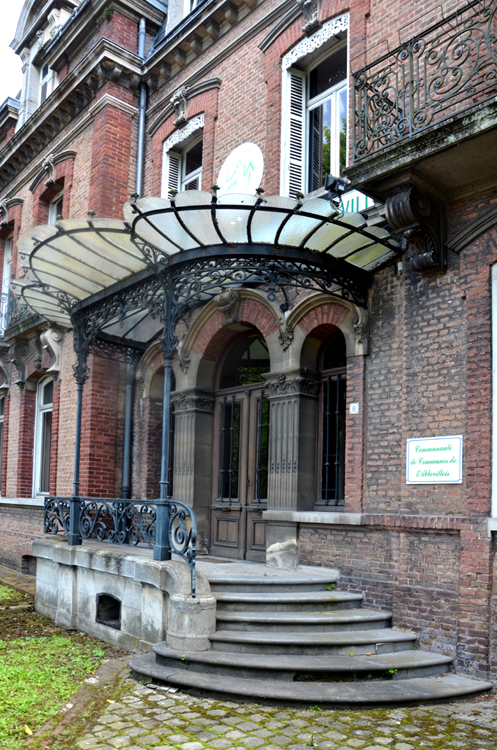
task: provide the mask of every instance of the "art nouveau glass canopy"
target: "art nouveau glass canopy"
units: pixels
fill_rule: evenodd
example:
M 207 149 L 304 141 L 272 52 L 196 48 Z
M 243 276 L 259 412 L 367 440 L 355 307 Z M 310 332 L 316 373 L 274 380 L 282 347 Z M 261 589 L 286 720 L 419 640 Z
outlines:
M 217 294 L 223 287 L 257 284 L 273 295 L 290 286 L 333 292 L 364 305 L 372 271 L 384 265 L 399 253 L 399 246 L 384 227 L 369 226 L 361 213 L 343 214 L 332 202 L 322 199 L 297 200 L 278 196 L 227 195 L 218 199 L 210 193 L 192 190 L 180 193 L 171 199 L 145 198 L 124 206 L 124 221 L 92 218 L 86 220 L 61 220 L 54 226 L 37 226 L 30 237 L 19 240 L 19 256 L 26 275 L 13 283 L 14 290 L 34 312 L 51 322 L 71 328 L 77 316 L 92 311 L 92 333 L 115 338 L 123 343 L 147 345 L 163 331 L 165 287 L 170 288 L 175 312 L 169 306 L 169 317 L 176 320 L 186 311 Z

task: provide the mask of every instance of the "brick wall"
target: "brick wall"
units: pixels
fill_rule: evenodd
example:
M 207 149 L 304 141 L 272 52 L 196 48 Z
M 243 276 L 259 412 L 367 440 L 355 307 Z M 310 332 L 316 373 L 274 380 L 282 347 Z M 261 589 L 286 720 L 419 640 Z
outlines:
M 0 515 L 1 519 L 0 530 L 0 565 L 16 570 L 21 571 L 23 555 L 32 555 L 32 541 L 43 534 L 43 509 L 19 505 L 20 506 L 10 505 L 0 503 Z

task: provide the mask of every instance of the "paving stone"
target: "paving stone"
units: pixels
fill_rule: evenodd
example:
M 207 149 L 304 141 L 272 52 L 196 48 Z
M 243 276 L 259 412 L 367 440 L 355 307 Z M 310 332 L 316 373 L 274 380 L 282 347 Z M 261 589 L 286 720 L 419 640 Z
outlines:
M 171 744 L 181 744 L 189 741 L 190 738 L 185 735 L 179 734 L 172 734 L 166 737 Z
M 116 748 L 120 748 L 129 746 L 133 742 L 130 736 L 123 735 L 109 740 L 109 744 Z
M 198 742 L 190 742 L 186 743 L 181 745 L 181 746 L 183 750 L 203 750 L 204 746 L 202 743 Z
M 225 735 L 227 739 L 235 740 L 239 740 L 246 737 L 246 734 L 237 730 L 232 730 Z
M 254 736 L 246 738 L 243 742 L 243 747 L 246 748 L 255 748 L 260 747 L 260 746 L 265 744 L 265 740 L 255 737 L 252 737 Z
M 327 739 L 338 741 L 347 739 L 347 737 L 345 734 L 335 731 L 325 732 L 324 737 L 329 738 Z
M 270 737 L 274 735 L 274 732 L 272 732 L 264 728 L 262 729 L 254 730 L 251 734 L 262 738 L 266 738 Z
M 160 740 L 158 736 L 154 734 L 149 734 L 140 737 L 139 742 L 146 746 L 147 745 L 154 745 L 158 744 Z
M 196 739 L 204 741 L 209 741 L 212 739 L 216 739 L 217 735 L 212 732 L 211 732 L 204 730 L 202 730 L 196 734 Z
M 367 743 L 365 742 L 367 741 L 356 738 L 350 738 L 346 740 L 346 745 L 355 748 L 361 748 Z
M 226 748 L 231 747 L 233 743 L 229 740 L 224 739 L 226 738 L 218 738 L 220 739 L 213 740 L 209 742 L 209 746 L 210 748 L 214 748 L 217 750 L 226 750 Z

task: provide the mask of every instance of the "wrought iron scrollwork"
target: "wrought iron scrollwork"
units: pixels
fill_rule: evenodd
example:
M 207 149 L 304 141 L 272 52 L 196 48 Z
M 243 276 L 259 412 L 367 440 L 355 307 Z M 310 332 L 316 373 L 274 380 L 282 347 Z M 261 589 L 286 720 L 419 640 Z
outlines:
M 470 106 L 480 103 L 497 91 L 497 57 L 495 46 L 497 30 L 496 5 L 494 0 L 480 0 L 471 3 L 426 30 L 422 37 L 416 37 L 354 74 L 354 121 L 353 147 L 355 160 L 362 159 L 406 137 L 412 136 L 435 123 L 439 123 Z
M 108 542 L 113 544 L 137 546 L 144 545 L 153 548 L 156 540 L 156 519 L 157 515 L 155 506 L 144 501 L 95 499 L 81 499 L 81 514 L 80 521 L 81 535 L 83 539 L 93 539 L 100 542 Z
M 46 498 L 44 505 L 44 533 L 56 535 L 60 532 L 67 535 L 69 533 L 70 513 L 70 506 L 69 499 L 63 498 Z
M 196 557 L 197 524 L 195 515 L 192 508 L 178 501 L 171 501 L 167 503 L 169 514 L 169 542 L 172 553 L 182 558 L 189 566 L 191 574 L 191 584 L 192 596 L 195 597 L 196 591 L 195 565 Z

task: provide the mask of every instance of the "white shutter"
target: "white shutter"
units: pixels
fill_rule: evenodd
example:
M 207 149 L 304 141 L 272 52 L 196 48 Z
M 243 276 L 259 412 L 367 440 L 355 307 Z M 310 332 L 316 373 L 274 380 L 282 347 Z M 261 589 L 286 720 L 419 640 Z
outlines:
M 171 190 L 179 191 L 180 187 L 180 177 L 181 155 L 170 151 L 164 154 L 163 166 L 162 189 L 162 198 L 168 198 Z
M 288 75 L 288 98 L 287 109 L 288 125 L 287 152 L 286 156 L 288 167 L 288 195 L 294 197 L 299 193 L 305 193 L 305 120 L 306 110 L 305 105 L 306 101 L 305 92 L 305 73 L 298 71 L 290 71 Z

